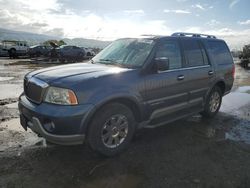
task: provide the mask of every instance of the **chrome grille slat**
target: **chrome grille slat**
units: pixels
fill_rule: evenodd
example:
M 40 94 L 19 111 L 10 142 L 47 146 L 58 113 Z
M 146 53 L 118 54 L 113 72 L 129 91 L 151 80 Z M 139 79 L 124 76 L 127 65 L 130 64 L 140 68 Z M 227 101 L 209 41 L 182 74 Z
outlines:
M 33 102 L 39 104 L 42 102 L 43 96 L 43 95 L 48 84 L 36 78 L 33 77 L 28 80 L 26 77 L 24 80 L 24 92 L 27 98 Z

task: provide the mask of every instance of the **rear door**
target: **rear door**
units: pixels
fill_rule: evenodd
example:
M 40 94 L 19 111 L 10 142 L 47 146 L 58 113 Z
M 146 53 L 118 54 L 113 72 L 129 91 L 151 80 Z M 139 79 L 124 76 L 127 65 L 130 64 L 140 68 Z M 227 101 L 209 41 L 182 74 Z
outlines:
M 164 57 L 169 59 L 169 70 L 163 71 L 159 71 L 155 70 L 152 74 L 150 74 L 145 77 L 146 99 L 148 105 L 152 113 L 150 119 L 154 119 L 159 118 L 164 116 L 166 118 L 171 119 L 176 112 L 187 108 L 188 102 L 188 92 L 189 90 L 186 84 L 187 71 L 182 69 L 183 67 L 183 62 L 180 45 L 178 39 L 167 39 L 160 42 L 156 51 L 155 58 L 160 58 Z
M 207 93 L 212 84 L 215 77 L 214 75 L 214 71 L 213 67 L 210 63 L 208 58 L 207 53 L 202 42 L 198 39 L 190 38 L 182 38 L 181 41 L 184 53 L 185 59 L 185 66 L 188 73 L 187 86 L 189 89 L 189 105 L 190 107 L 198 110 L 202 108 L 204 104 L 204 100 Z
M 233 76 L 234 68 L 234 63 L 229 49 L 224 41 L 218 40 L 211 40 L 206 42 L 207 50 L 208 48 L 208 53 L 209 57 L 213 63 L 213 64 L 216 69 L 216 77 L 218 80 L 222 80 L 224 81 L 226 85 L 225 90 L 226 93 L 230 91 L 232 87 L 234 79 L 234 74 Z

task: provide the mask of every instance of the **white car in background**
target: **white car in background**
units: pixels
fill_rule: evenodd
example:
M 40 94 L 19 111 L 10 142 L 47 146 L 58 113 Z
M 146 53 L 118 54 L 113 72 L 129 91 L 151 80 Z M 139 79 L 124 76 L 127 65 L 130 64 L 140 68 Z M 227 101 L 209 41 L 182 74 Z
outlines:
M 92 57 L 96 55 L 94 51 L 90 48 L 87 48 L 83 47 L 81 48 L 85 50 L 86 57 Z
M 9 40 L 5 40 L 3 41 L 2 42 L 2 48 L 3 50 L 8 52 L 9 53 L 9 57 L 11 58 L 15 58 L 19 56 L 26 55 L 27 55 L 27 54 L 29 47 L 26 41 L 21 41 Z

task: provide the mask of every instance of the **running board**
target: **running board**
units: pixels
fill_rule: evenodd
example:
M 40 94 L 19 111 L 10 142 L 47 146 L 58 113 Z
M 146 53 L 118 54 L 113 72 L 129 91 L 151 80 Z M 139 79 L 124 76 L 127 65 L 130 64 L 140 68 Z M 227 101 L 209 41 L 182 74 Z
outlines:
M 151 128 L 149 129 L 159 127 L 175 121 L 189 117 L 196 114 L 200 112 L 200 110 L 196 110 L 198 111 L 195 111 L 191 113 L 185 115 L 179 116 L 178 116 L 175 118 L 163 121 L 159 123 L 151 124 L 150 123 L 152 120 L 141 122 L 138 127 L 141 128 Z

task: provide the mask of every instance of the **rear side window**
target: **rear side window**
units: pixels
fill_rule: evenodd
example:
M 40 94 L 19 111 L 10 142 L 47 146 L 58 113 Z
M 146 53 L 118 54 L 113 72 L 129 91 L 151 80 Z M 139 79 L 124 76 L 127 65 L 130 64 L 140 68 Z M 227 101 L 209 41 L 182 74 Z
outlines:
M 220 41 L 209 41 L 208 44 L 208 48 L 209 52 L 211 55 L 215 63 L 220 65 L 225 64 L 231 64 L 232 62 L 232 58 L 227 46 L 224 42 Z
M 201 50 L 200 45 L 197 40 L 183 40 L 182 43 L 186 60 L 188 64 L 188 66 L 192 67 L 197 66 L 201 66 L 205 64 L 203 61 L 203 55 Z
M 160 44 L 156 52 L 156 58 L 165 57 L 169 59 L 169 69 L 177 69 L 182 67 L 182 61 L 180 49 L 179 45 L 177 41 L 165 41 Z

